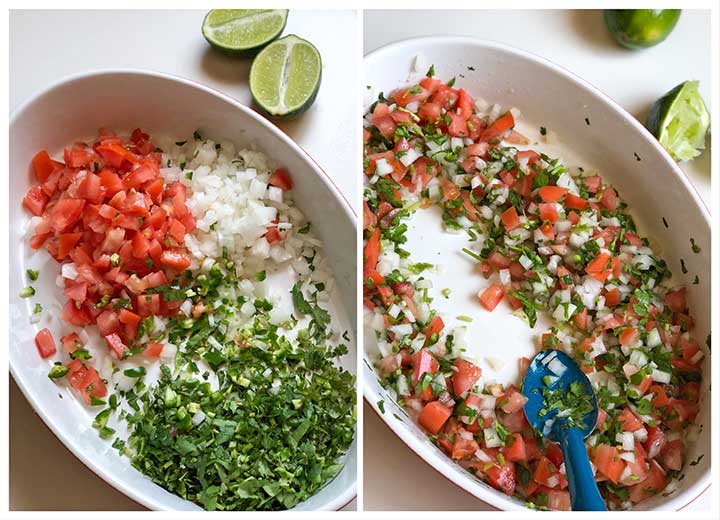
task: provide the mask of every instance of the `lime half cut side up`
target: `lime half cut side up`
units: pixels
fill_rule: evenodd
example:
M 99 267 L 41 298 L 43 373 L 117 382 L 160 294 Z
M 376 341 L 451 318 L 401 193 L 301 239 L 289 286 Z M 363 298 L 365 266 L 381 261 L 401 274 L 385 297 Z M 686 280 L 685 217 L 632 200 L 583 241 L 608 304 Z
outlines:
M 255 57 L 250 70 L 250 88 L 254 101 L 269 115 L 284 118 L 296 117 L 308 109 L 315 100 L 321 81 L 322 62 L 318 50 L 309 42 L 294 35 L 288 35 L 268 45 Z
M 654 104 L 648 115 L 646 126 L 668 152 L 675 161 L 688 161 L 700 155 L 705 146 L 705 140 L 710 124 L 710 117 L 703 99 L 698 89 L 699 81 L 685 81 L 668 92 Z
M 243 55 L 253 55 L 269 43 L 279 37 L 286 25 L 289 10 L 279 9 L 274 10 L 266 9 L 219 9 L 210 11 L 203 20 L 202 31 L 203 35 L 212 46 L 228 53 Z

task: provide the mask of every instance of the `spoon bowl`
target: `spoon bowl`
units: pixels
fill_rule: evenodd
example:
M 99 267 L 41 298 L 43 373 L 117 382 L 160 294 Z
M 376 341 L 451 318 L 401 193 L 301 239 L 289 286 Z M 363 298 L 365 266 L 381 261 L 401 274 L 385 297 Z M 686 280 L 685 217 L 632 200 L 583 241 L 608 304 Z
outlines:
M 594 430 L 598 417 L 598 405 L 591 383 L 572 358 L 560 350 L 549 349 L 542 351 L 535 356 L 529 366 L 523 382 L 522 392 L 528 399 L 524 407 L 525 414 L 529 423 L 548 440 L 560 443 L 563 452 L 572 510 L 605 511 L 606 507 L 598 489 L 585 445 L 584 440 Z M 555 403 L 549 403 L 548 399 L 551 395 L 556 397 Z M 558 399 L 563 406 L 558 406 Z

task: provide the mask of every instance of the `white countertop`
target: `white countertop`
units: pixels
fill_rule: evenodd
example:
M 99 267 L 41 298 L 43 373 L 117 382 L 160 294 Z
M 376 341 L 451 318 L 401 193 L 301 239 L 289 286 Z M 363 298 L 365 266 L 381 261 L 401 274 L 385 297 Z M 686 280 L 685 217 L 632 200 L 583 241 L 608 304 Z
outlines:
M 669 38 L 657 47 L 635 52 L 618 47 L 611 38 L 598 11 L 366 11 L 364 19 L 364 53 L 389 43 L 413 37 L 448 34 L 472 36 L 500 42 L 532 52 L 564 67 L 598 87 L 643 122 L 653 102 L 680 82 L 690 79 L 700 79 L 700 89 L 709 107 L 711 70 L 710 61 L 710 15 L 708 11 L 685 11 Z M 366 510 L 482 510 L 490 508 L 448 481 L 407 448 L 385 425 L 369 406 L 364 405 L 364 506 Z M 707 206 L 711 208 L 710 153 L 707 151 L 694 161 L 680 165 L 695 185 Z M 709 511 L 711 499 L 709 490 L 691 504 L 686 510 Z
M 200 33 L 205 11 L 13 11 L 10 16 L 10 113 L 34 94 L 67 76 L 94 69 L 121 68 L 151 69 L 183 76 L 216 88 L 246 104 L 252 103 L 247 80 L 250 61 L 226 57 L 210 48 Z M 294 33 L 314 43 L 322 55 L 323 71 L 321 88 L 314 106 L 298 120 L 276 124 L 306 150 L 334 180 L 347 199 L 354 202 L 357 182 L 353 164 L 353 151 L 359 135 L 356 105 L 351 101 L 359 80 L 359 68 L 353 60 L 357 54 L 357 15 L 351 11 L 291 11 L 284 34 Z M 69 452 L 42 423 L 13 382 L 10 393 L 11 424 L 10 429 L 10 509 L 75 509 L 128 510 L 142 508 L 97 477 Z M 355 500 L 345 508 L 355 510 Z

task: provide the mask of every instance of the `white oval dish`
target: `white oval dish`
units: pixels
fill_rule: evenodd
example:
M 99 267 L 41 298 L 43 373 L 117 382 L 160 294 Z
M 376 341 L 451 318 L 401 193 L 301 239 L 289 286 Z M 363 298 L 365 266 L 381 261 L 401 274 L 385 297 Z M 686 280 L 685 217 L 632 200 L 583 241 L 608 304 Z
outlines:
M 254 111 L 220 92 L 186 79 L 155 72 L 132 70 L 109 70 L 88 73 L 66 79 L 35 96 L 14 112 L 10 122 L 10 318 L 11 322 L 9 358 L 11 374 L 32 406 L 56 436 L 87 466 L 110 484 L 136 501 L 154 510 L 199 510 L 198 506 L 166 491 L 138 472 L 90 427 L 93 414 L 68 392 L 59 400 L 61 389 L 46 376 L 52 361 L 39 358 L 33 339 L 38 328 L 29 323 L 31 303 L 16 296 L 26 284 L 25 270 L 31 254 L 24 231 L 30 218 L 19 202 L 31 184 L 30 160 L 39 149 L 58 150 L 80 138 L 95 135 L 99 127 L 127 130 L 140 126 L 144 131 L 188 137 L 197 129 L 213 138 L 223 138 L 245 147 L 255 146 L 293 174 L 295 203 L 305 214 L 324 243 L 324 250 L 334 274 L 337 288 L 333 309 L 346 329 L 355 337 L 356 281 L 356 217 L 350 205 L 324 171 L 289 137 Z M 337 510 L 352 500 L 356 493 L 357 453 L 355 440 L 345 458 L 345 467 L 336 478 L 310 499 L 296 506 L 295 510 Z M 54 278 L 60 267 L 43 251 L 52 276 L 43 277 L 35 284 L 40 294 L 53 293 Z M 348 343 L 349 354 L 342 359 L 343 367 L 356 373 L 356 351 L 354 340 Z
M 363 85 L 369 86 L 366 108 L 381 91 L 387 94 L 424 76 L 430 65 L 434 65 L 435 75 L 447 81 L 452 77 L 474 97 L 521 110 L 523 120 L 556 132 L 561 143 L 586 165 L 594 166 L 615 186 L 628 204 L 642 235 L 652 238 L 674 274 L 674 283 L 688 285 L 689 305 L 696 320 L 695 336 L 701 344 L 710 331 L 710 215 L 699 195 L 686 176 L 645 128 L 606 95 L 561 67 L 527 52 L 496 43 L 467 37 L 438 36 L 405 40 L 383 47 L 365 56 Z M 539 326 L 533 331 L 522 321 L 509 314 L 509 307 L 499 308 L 492 315 L 479 309 L 473 296 L 483 284 L 482 277 L 469 271 L 467 259 L 453 257 L 465 239 L 457 236 L 443 236 L 438 215 L 416 215 L 417 223 L 409 225 L 407 249 L 412 250 L 416 261 L 436 263 L 441 253 L 444 271 L 430 276 L 436 288 L 452 288 L 450 302 L 437 304 L 446 323 L 459 314 L 472 314 L 474 320 L 466 343 L 479 345 L 473 353 L 482 352 L 486 355 L 514 360 L 535 352 L 528 335 L 542 330 Z M 374 332 L 366 327 L 365 334 L 363 378 L 365 398 L 393 431 L 416 453 L 447 479 L 484 502 L 503 510 L 519 510 L 524 508 L 523 502 L 507 496 L 477 479 L 452 461 L 428 440 L 425 434 L 390 397 L 380 384 L 368 353 L 374 349 Z M 694 466 L 684 465 L 685 476 L 678 489 L 667 497 L 657 496 L 636 505 L 637 510 L 678 510 L 696 499 L 710 485 L 710 399 L 704 398 L 697 423 L 704 425 L 698 441 L 689 447 L 686 461 L 695 461 L 703 453 L 704 457 Z M 501 382 L 513 380 L 517 374 L 516 362 L 510 367 L 498 370 L 496 379 Z M 701 396 L 709 395 L 710 355 L 703 363 L 704 375 Z M 697 255 L 691 252 L 690 235 L 702 249 Z M 681 274 L 681 257 L 687 268 L 687 274 Z M 700 274 L 700 284 L 692 285 L 695 274 Z M 384 403 L 384 414 L 377 405 L 381 399 Z

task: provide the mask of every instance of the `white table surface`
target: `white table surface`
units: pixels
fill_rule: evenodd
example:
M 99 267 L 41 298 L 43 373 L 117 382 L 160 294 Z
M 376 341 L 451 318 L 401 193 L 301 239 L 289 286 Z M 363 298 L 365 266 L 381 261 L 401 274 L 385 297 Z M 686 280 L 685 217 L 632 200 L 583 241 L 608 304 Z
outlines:
M 10 18 L 10 113 L 34 94 L 64 77 L 89 70 L 107 68 L 142 68 L 177 74 L 216 88 L 246 104 L 252 103 L 247 80 L 250 61 L 227 57 L 211 49 L 199 32 L 205 11 L 13 11 Z M 294 33 L 314 43 L 320 51 L 323 61 L 322 85 L 314 106 L 298 120 L 276 124 L 309 153 L 334 180 L 347 199 L 355 203 L 357 181 L 353 165 L 354 147 L 358 139 L 357 109 L 349 93 L 355 92 L 359 79 L 357 60 L 357 13 L 349 11 L 291 11 L 284 34 Z M 80 509 L 125 510 L 142 508 L 97 477 L 70 453 L 41 422 L 13 382 L 10 389 L 10 411 L 12 419 L 10 429 L 10 509 Z M 345 509 L 356 508 L 354 500 Z
M 364 53 L 369 52 L 388 43 L 414 37 L 449 34 L 471 36 L 497 41 L 535 53 L 560 65 L 593 84 L 618 102 L 633 115 L 643 122 L 652 103 L 677 84 L 688 79 L 700 79 L 700 90 L 709 106 L 710 99 L 710 14 L 706 11 L 684 11 L 673 33 L 658 47 L 636 52 L 628 51 L 617 46 L 607 32 L 600 11 L 539 11 L 364 11 Z M 364 406 L 364 510 L 482 510 L 488 507 L 444 478 L 408 449 L 384 424 L 369 406 Z M 711 183 L 710 154 L 707 150 L 696 160 L 680 165 L 695 185 L 707 205 L 711 208 Z M 711 503 L 709 490 L 686 509 L 708 511 Z

